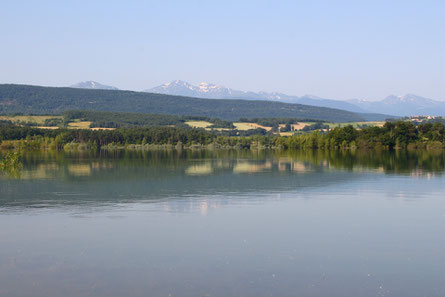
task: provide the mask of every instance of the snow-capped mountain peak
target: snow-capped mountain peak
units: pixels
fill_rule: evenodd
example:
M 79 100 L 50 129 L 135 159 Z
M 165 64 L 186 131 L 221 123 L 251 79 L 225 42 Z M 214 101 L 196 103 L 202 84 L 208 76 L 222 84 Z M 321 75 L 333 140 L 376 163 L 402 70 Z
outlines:
M 186 96 L 190 96 L 204 98 L 225 98 L 235 93 L 243 93 L 243 92 L 230 89 L 225 87 L 210 83 L 206 82 L 202 82 L 196 86 L 184 81 L 176 80 L 171 82 L 146 90 L 146 92 L 159 93 L 173 95 Z
M 197 87 L 195 87 L 189 83 L 181 80 L 176 80 L 169 82 L 156 87 L 146 91 L 149 91 L 147 92 L 166 94 L 172 95 L 189 96 L 193 96 L 195 92 L 196 88 Z
M 164 84 L 158 87 L 165 89 L 178 88 L 184 88 L 193 89 L 194 87 L 190 84 L 187 82 L 179 80 L 174 80 L 176 81 L 169 82 Z
M 198 86 L 199 90 L 203 92 L 207 93 L 211 91 L 218 90 L 222 90 L 227 88 L 221 86 L 217 86 L 217 85 L 205 82 L 201 82 Z

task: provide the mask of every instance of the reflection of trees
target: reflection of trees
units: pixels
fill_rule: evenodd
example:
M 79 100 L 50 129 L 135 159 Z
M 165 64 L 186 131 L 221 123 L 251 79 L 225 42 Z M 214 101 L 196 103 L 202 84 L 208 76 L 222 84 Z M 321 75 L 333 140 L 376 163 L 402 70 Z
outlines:
M 0 158 L 0 171 L 6 173 L 6 175 L 10 178 L 19 178 L 21 177 L 21 173 L 22 165 L 21 156 L 20 152 L 9 152 Z
M 198 176 L 225 173 L 249 174 L 274 171 L 300 173 L 315 170 L 340 169 L 345 170 L 371 170 L 389 173 L 422 175 L 428 173 L 441 173 L 445 167 L 445 150 L 400 150 L 394 151 L 346 150 L 291 150 L 281 151 L 221 150 L 164 150 L 142 151 L 117 150 L 115 151 L 93 151 L 73 152 L 41 151 L 24 153 L 21 159 L 24 166 L 23 170 L 10 170 L 8 174 L 12 175 L 18 172 L 15 176 L 27 179 L 54 178 L 67 180 L 81 178 L 107 179 L 111 176 L 120 176 L 124 179 L 140 177 L 147 178 L 147 173 L 152 178 L 169 178 L 183 174 L 193 176 Z M 155 168 L 155 173 L 149 172 Z
M 108 203 L 123 202 L 158 201 L 165 198 L 169 201 L 186 197 L 212 197 L 212 201 L 204 201 L 192 200 L 193 206 L 203 212 L 222 203 L 230 203 L 230 194 L 237 196 L 247 194 L 248 199 L 254 199 L 262 193 L 276 193 L 290 191 L 303 191 L 308 187 L 321 187 L 348 182 L 356 178 L 361 178 L 365 172 L 427 176 L 441 174 L 445 168 L 444 151 L 351 151 L 300 150 L 296 151 L 252 151 L 248 150 L 232 151 L 172 150 L 170 151 L 111 151 L 77 152 L 52 151 L 26 152 L 22 157 L 23 168 L 19 177 L 24 180 L 3 181 L 7 175 L 0 175 L 0 183 L 7 183 L 8 191 L 2 191 L 0 198 L 0 206 L 14 205 L 22 207 L 68 205 L 104 205 Z M 173 203 L 173 207 L 187 207 L 182 204 Z M 7 184 L 0 184 L 1 188 Z
M 444 171 L 445 165 L 445 150 L 403 150 L 389 151 L 385 150 L 381 151 L 363 150 L 300 150 L 298 151 L 289 151 L 279 152 L 277 156 L 284 156 L 313 164 L 317 164 L 321 166 L 326 166 L 337 169 L 354 169 L 358 168 L 369 169 L 381 169 L 387 173 L 397 173 L 404 174 L 418 172 L 440 173 Z

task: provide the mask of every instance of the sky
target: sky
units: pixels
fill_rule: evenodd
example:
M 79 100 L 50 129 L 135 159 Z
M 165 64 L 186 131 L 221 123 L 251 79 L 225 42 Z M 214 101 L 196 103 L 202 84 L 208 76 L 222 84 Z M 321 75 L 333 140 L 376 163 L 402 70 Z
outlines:
M 2 0 L 0 4 L 0 83 L 14 83 L 53 86 L 66 86 L 82 81 L 91 80 L 129 90 L 143 90 L 174 80 L 183 80 L 196 84 L 205 81 L 245 91 L 274 91 L 298 96 L 309 94 L 326 98 L 379 100 L 391 94 L 400 95 L 411 93 L 445 101 L 445 1 L 378 1 L 297 1 L 241 1 L 193 1 L 111 1 L 36 1 Z

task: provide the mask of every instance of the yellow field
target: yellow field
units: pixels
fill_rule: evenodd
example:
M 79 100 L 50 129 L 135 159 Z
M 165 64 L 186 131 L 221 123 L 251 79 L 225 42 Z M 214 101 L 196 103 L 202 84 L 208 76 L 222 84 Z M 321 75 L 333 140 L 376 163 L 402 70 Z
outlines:
M 55 130 L 60 128 L 56 126 L 55 126 L 37 126 L 37 128 L 42 129 Z
M 92 122 L 90 121 L 80 121 L 76 122 L 72 122 L 68 124 L 68 128 L 75 129 L 89 129 Z
M 233 123 L 236 129 L 242 131 L 259 128 L 269 131 L 273 128 L 264 126 L 255 123 L 239 122 L 235 122 L 237 123 Z
M 206 128 L 214 124 L 204 121 L 187 121 L 184 123 L 194 128 Z
M 248 130 L 253 128 L 248 124 L 250 123 L 238 122 L 233 124 L 237 130 Z
M 96 127 L 94 128 L 89 128 L 89 129 L 94 131 L 97 130 L 114 130 L 117 128 L 106 128 L 100 127 Z
M 46 119 L 61 119 L 64 117 L 62 116 L 28 116 L 24 115 L 26 116 L 0 116 L 0 120 L 8 120 L 14 122 L 12 123 L 23 122 L 30 123 L 34 123 L 38 125 L 43 125 Z
M 311 125 L 313 123 L 295 123 L 297 124 L 292 124 L 291 127 L 292 130 L 296 131 L 301 130 L 307 126 Z

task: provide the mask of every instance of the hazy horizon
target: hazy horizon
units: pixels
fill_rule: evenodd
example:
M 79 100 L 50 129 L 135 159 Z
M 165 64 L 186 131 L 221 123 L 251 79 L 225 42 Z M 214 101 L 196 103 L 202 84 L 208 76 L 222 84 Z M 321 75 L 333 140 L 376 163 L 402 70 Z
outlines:
M 5 29 L 0 57 L 0 83 L 13 83 L 63 87 L 83 81 L 92 80 L 121 89 L 141 91 L 175 80 L 182 80 L 195 84 L 204 81 L 243 91 L 277 92 L 298 96 L 309 94 L 325 98 L 346 100 L 351 99 L 381 100 L 389 95 L 404 95 L 409 93 L 437 100 L 445 100 L 444 67 L 445 41 L 440 37 L 445 28 L 445 4 L 432 1 L 417 3 L 402 1 L 373 1 L 357 3 L 353 1 L 312 1 L 308 3 L 289 1 L 270 3 L 266 1 L 225 1 L 208 3 L 204 1 L 152 1 L 148 3 L 137 1 L 126 3 L 98 1 L 93 2 L 79 1 L 71 3 L 52 1 L 16 1 L 3 4 L 5 14 L 0 20 L 0 26 Z

